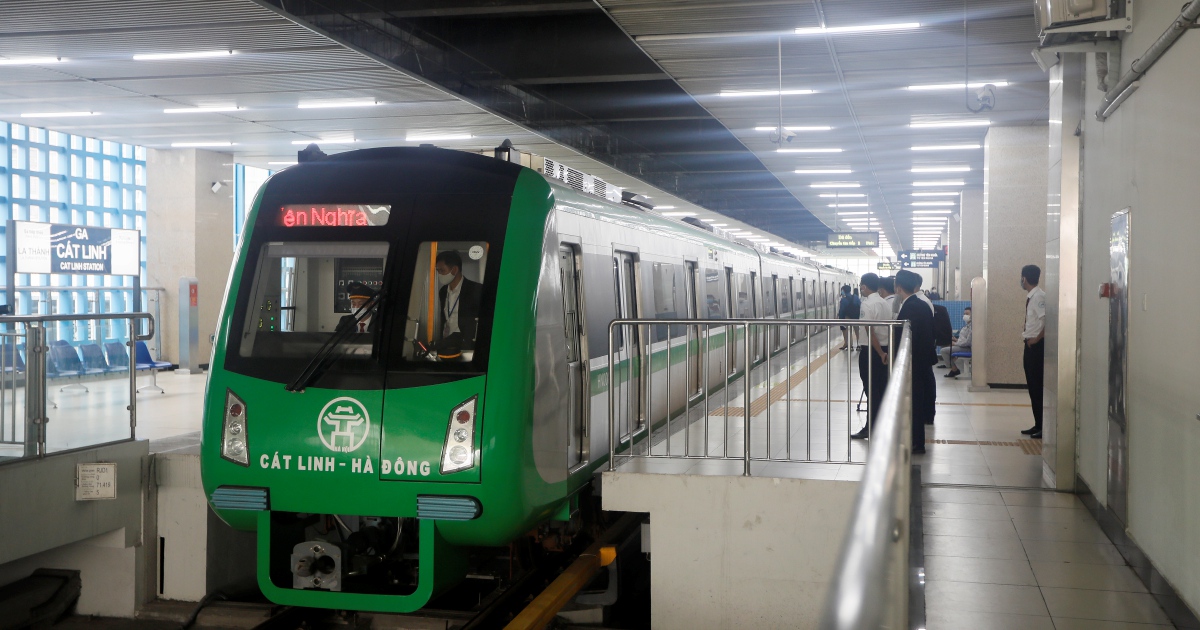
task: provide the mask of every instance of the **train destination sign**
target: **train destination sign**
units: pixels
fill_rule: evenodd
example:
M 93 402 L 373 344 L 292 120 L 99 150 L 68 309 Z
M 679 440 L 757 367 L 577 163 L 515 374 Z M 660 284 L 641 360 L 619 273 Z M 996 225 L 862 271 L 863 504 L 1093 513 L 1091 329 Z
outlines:
M 827 247 L 832 248 L 874 248 L 879 246 L 879 232 L 834 232 L 827 235 Z
M 381 226 L 386 225 L 390 217 L 391 205 L 317 204 L 288 204 L 281 207 L 279 213 L 279 224 L 285 227 L 342 227 Z
M 140 275 L 140 234 L 137 230 L 18 221 L 12 221 L 15 234 L 16 272 L 41 274 Z
M 933 268 L 937 267 L 938 263 L 945 260 L 945 255 L 944 250 L 903 250 L 898 253 L 898 258 L 901 266 L 906 269 L 915 268 Z

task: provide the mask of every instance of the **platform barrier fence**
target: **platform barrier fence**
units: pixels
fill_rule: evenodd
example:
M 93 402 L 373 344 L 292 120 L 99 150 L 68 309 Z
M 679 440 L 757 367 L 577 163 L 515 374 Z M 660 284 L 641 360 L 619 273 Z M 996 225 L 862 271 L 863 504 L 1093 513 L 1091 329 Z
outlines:
M 0 316 L 0 463 L 136 438 L 137 421 L 136 378 L 139 368 L 136 359 L 136 344 L 153 338 L 155 334 L 154 318 L 149 312 L 109 314 Z M 68 337 L 63 334 L 65 326 L 78 328 Z M 73 346 L 66 338 L 77 340 Z
M 876 405 L 869 393 L 886 378 L 888 367 L 860 371 L 860 353 L 846 351 L 845 341 L 854 341 L 855 332 L 843 333 L 848 320 L 708 319 L 616 319 L 610 324 L 608 362 L 609 470 L 637 458 L 742 461 L 742 475 L 751 476 L 753 463 L 794 462 L 863 463 L 866 456 L 851 437 L 858 430 L 872 431 L 866 420 Z M 889 349 L 898 340 L 903 322 L 852 320 L 861 341 L 878 334 Z

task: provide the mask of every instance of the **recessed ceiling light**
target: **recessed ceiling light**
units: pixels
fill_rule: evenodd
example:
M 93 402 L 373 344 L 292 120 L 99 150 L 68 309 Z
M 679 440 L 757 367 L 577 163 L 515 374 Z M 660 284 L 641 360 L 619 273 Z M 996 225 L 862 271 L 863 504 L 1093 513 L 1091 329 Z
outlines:
M 701 221 L 707 223 L 711 223 L 709 224 L 715 223 L 716 220 L 714 219 L 701 219 Z
M 842 27 L 814 27 L 796 28 L 794 33 L 798 35 L 836 34 L 884 32 L 889 31 L 908 30 L 920 28 L 921 23 L 900 23 L 869 25 L 848 26 Z
M 336 108 L 361 107 L 375 106 L 381 104 L 375 100 L 363 100 L 324 101 L 301 102 L 296 106 L 300 109 L 313 109 Z
M 97 115 L 97 113 L 86 111 L 80 112 L 48 112 L 26 113 L 21 114 L 20 117 L 25 118 L 51 118 L 74 117 L 83 117 Z
M 236 111 L 243 109 L 237 106 L 216 106 L 212 107 L 198 107 L 172 108 L 163 109 L 164 113 L 173 114 L 196 113 L 216 113 Z
M 723 90 L 718 95 L 722 97 L 744 97 L 794 95 L 807 95 L 816 93 L 816 90 L 806 89 L 794 89 L 790 90 Z
M 63 62 L 67 60 L 65 58 L 57 57 L 32 57 L 28 58 L 0 59 L 0 65 L 39 65 Z
M 963 181 L 960 180 L 956 181 L 927 181 L 913 182 L 913 186 L 923 187 L 932 186 L 955 186 L 960 187 L 965 185 Z
M 793 172 L 799 174 L 813 175 L 816 174 L 850 174 L 854 171 L 850 169 L 798 169 Z
M 677 206 L 669 205 L 663 205 L 659 206 L 655 206 L 655 210 L 664 210 L 675 209 L 676 207 Z
M 869 203 L 836 203 L 832 204 L 829 204 L 829 207 L 834 208 L 839 208 L 862 207 L 869 207 Z
M 918 202 L 914 202 L 910 205 L 917 207 L 926 206 L 953 206 L 957 205 L 957 202 L 951 201 L 920 201 Z
M 824 198 L 862 198 L 866 197 L 866 194 L 862 193 L 823 193 L 818 196 Z
M 831 182 L 827 183 L 818 183 L 810 184 L 810 188 L 860 188 L 862 184 L 856 183 L 846 183 Z
M 829 126 L 784 126 L 785 130 L 790 131 L 800 131 L 804 132 L 811 131 L 828 131 L 833 128 Z M 774 131 L 778 128 L 775 126 L 760 126 L 755 127 L 755 131 Z
M 290 141 L 292 145 L 303 146 L 314 143 L 345 144 L 355 143 L 359 141 L 352 138 L 339 139 L 331 138 L 325 138 L 321 139 L 299 140 Z
M 983 148 L 978 144 L 961 144 L 957 145 L 922 145 L 912 146 L 910 150 L 917 151 L 942 151 L 965 150 L 973 150 Z
M 913 214 L 950 214 L 954 211 L 950 210 L 946 210 L 936 209 L 934 210 L 912 210 Z
M 426 134 L 420 133 L 414 133 L 406 135 L 406 142 L 452 141 L 461 140 L 468 140 L 474 138 L 473 134 L 465 133 L 430 133 Z
M 711 225 L 715 227 L 724 227 L 728 225 L 729 224 L 723 223 L 712 223 Z
M 663 216 L 672 217 L 689 217 L 697 215 L 695 212 L 679 211 L 677 212 L 667 212 L 659 213 Z
M 914 197 L 941 197 L 952 196 L 957 197 L 962 194 L 959 192 L 913 192 L 912 195 Z
M 839 153 L 843 152 L 843 149 L 839 148 L 780 148 L 775 151 L 779 153 Z
M 758 237 L 756 238 L 750 238 L 746 239 L 749 240 L 753 242 L 766 242 L 771 240 L 767 238 Z
M 268 165 L 295 165 L 298 163 L 295 161 L 284 161 L 280 162 L 272 161 L 273 162 L 268 162 Z
M 965 83 L 949 83 L 945 84 L 910 85 L 904 88 L 911 91 L 930 91 L 947 90 L 964 89 L 964 84 Z M 966 88 L 980 88 L 986 85 L 992 85 L 996 87 L 1008 87 L 1009 81 L 995 81 L 993 82 L 976 82 L 965 84 Z
M 873 214 L 869 211 L 847 211 L 845 212 L 836 212 L 840 216 L 863 215 L 869 215 Z
M 986 126 L 990 126 L 990 120 L 982 119 L 984 120 L 964 120 L 933 122 L 913 122 L 908 127 L 916 129 L 945 128 L 963 127 Z
M 941 173 L 964 172 L 970 172 L 971 168 L 968 166 L 934 166 L 930 167 L 915 167 L 911 169 L 911 172 L 916 173 Z
M 229 56 L 236 53 L 232 50 L 221 50 L 219 51 L 209 51 L 178 53 L 167 53 L 139 54 L 133 55 L 133 59 L 139 61 L 166 60 L 218 57 Z
M 213 147 L 224 147 L 233 146 L 234 143 L 230 142 L 212 141 L 200 141 L 196 142 L 176 142 L 171 144 L 172 147 L 179 148 Z

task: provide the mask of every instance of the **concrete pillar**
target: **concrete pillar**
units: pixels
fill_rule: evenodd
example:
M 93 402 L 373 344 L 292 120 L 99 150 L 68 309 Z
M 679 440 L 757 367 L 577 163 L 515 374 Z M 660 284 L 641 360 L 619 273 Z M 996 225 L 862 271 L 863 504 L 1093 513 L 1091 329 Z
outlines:
M 162 359 L 178 363 L 178 291 L 180 277 L 193 276 L 199 279 L 199 322 L 201 355 L 208 358 L 211 348 L 210 335 L 215 333 L 220 305 L 233 257 L 232 241 L 233 221 L 233 160 L 231 155 L 194 149 L 176 150 L 151 150 L 147 154 L 147 272 L 149 285 L 166 288 L 161 310 L 163 321 L 157 322 Z M 213 191 L 214 183 L 220 183 L 218 190 Z
M 942 294 L 946 300 L 958 300 L 959 290 L 958 272 L 961 267 L 961 235 L 960 224 L 961 220 L 959 216 L 952 215 L 948 223 L 948 253 L 946 265 L 946 286 L 942 289 Z
M 1010 385 L 1025 385 L 1022 358 L 1023 352 L 1021 338 L 1024 322 L 1026 296 L 1020 282 L 1020 269 L 1027 264 L 1044 265 L 1046 258 L 1046 201 L 1048 162 L 1046 144 L 1048 128 L 1043 125 L 1024 127 L 993 127 L 985 137 L 983 275 L 987 282 L 987 355 L 989 384 Z
M 960 267 L 959 300 L 971 300 L 971 280 L 984 274 L 982 265 L 984 244 L 983 219 L 983 190 L 979 188 L 965 189 L 961 194 L 959 219 L 960 245 Z
M 1049 164 L 1046 223 L 1046 259 L 1042 284 L 1047 296 L 1046 344 L 1043 445 L 1043 457 L 1049 470 L 1055 473 L 1057 489 L 1074 491 L 1076 474 L 1076 390 L 1080 281 L 1080 138 L 1075 134 L 1084 112 L 1083 75 L 1085 61 L 1082 54 L 1064 54 L 1059 64 L 1050 69 Z

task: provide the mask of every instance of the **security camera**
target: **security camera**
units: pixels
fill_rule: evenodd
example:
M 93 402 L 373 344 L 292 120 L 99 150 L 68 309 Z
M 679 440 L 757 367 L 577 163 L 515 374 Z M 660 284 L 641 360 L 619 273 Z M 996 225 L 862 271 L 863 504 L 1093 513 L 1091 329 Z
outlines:
M 779 143 L 781 140 L 785 142 L 790 142 L 797 136 L 794 132 L 784 129 L 781 131 L 777 129 L 771 132 L 770 137 L 770 141 L 774 143 Z
M 977 89 L 975 93 L 976 107 L 972 110 L 979 112 L 991 110 L 994 108 L 996 100 L 995 93 L 996 86 L 992 84 L 986 84 Z
M 218 193 L 223 186 L 222 182 L 217 181 L 212 183 L 211 187 L 212 193 Z

